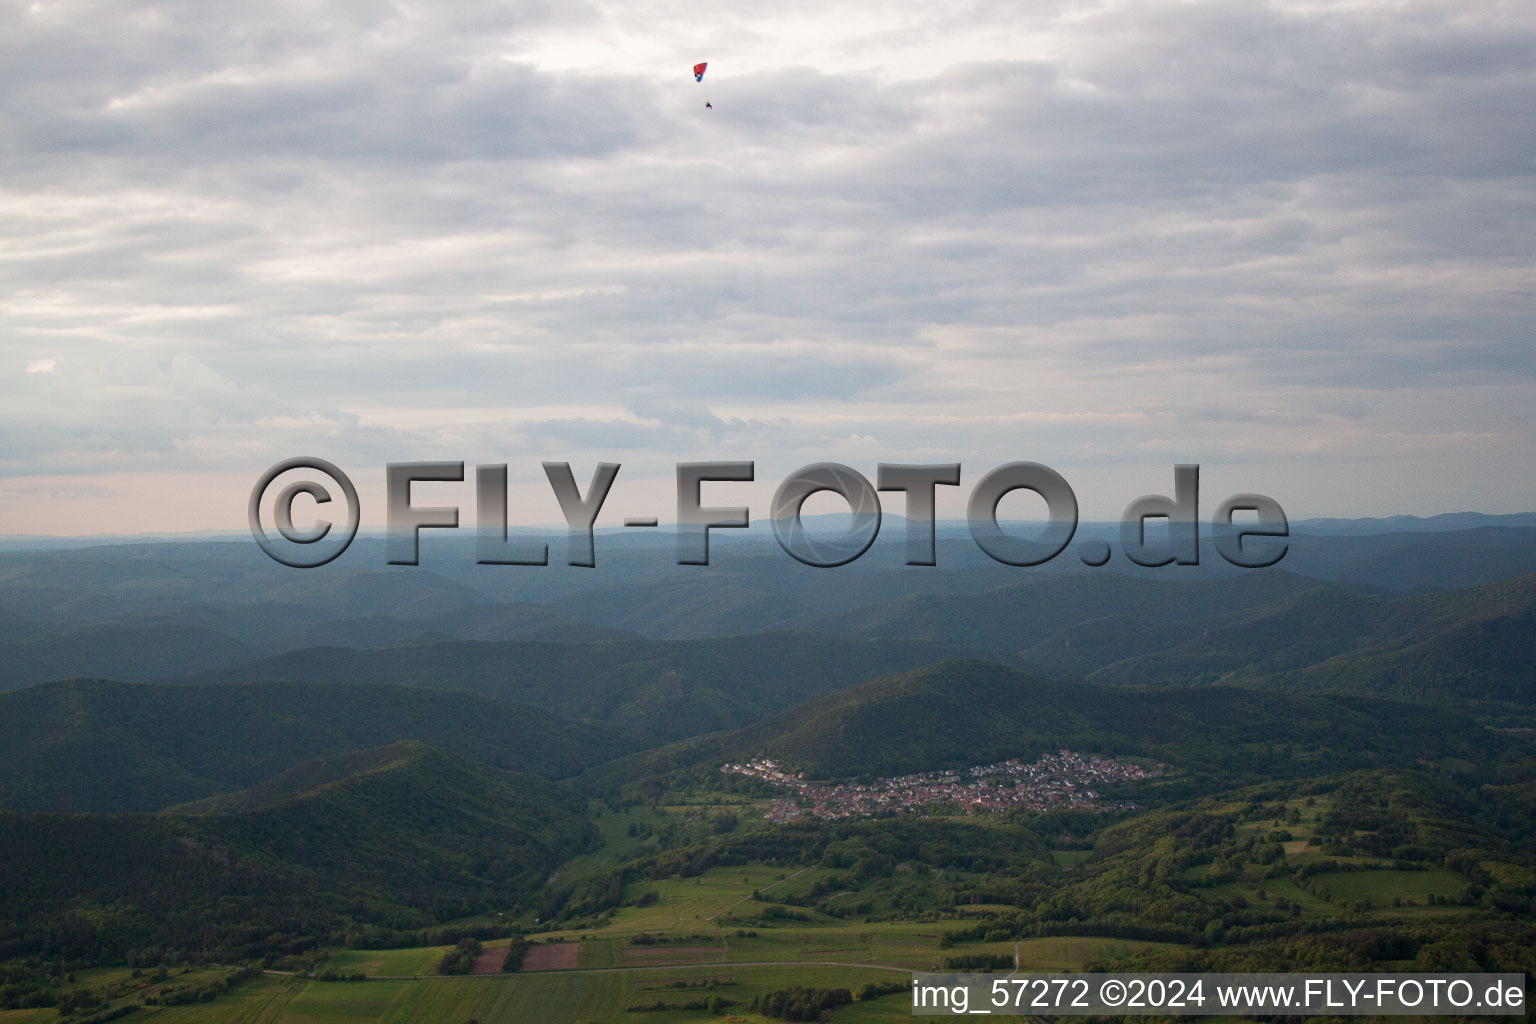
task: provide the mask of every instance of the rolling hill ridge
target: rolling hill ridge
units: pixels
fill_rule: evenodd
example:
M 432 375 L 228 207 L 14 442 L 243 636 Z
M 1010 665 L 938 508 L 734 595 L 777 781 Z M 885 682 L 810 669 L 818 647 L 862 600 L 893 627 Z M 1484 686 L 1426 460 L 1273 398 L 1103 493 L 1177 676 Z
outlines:
M 28 953 L 96 958 L 126 955 L 137 948 L 192 944 L 233 957 L 254 946 L 270 949 L 292 936 L 293 948 L 304 949 L 318 936 L 366 923 L 375 930 L 425 928 L 462 915 L 514 909 L 533 894 L 558 862 L 594 843 L 595 833 L 564 793 L 540 779 L 503 772 L 408 741 L 379 750 L 305 766 L 257 791 L 175 814 L 69 815 L 0 812 L 0 857 L 8 882 L 0 893 L 0 956 Z
M 323 686 L 301 683 L 174 687 L 95 680 L 67 680 L 0 694 L 0 807 L 16 810 L 79 812 L 146 811 L 252 786 L 302 762 L 408 739 L 423 741 L 495 767 L 551 777 L 568 776 L 640 746 L 612 727 L 571 720 L 542 710 L 459 691 L 358 683 Z

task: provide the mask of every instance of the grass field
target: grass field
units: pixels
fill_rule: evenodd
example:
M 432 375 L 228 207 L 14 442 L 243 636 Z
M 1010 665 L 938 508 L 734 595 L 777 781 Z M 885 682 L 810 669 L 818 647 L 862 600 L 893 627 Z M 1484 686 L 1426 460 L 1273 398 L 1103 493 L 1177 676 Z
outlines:
M 147 1006 L 130 1016 L 130 1020 L 170 1024 L 275 1024 L 284 1019 L 289 1002 L 310 983 L 277 976 L 263 976 L 244 983 L 212 1002 L 180 1006 Z M 66 1020 L 53 1008 L 0 1012 L 0 1024 L 42 1024 Z M 77 973 L 80 984 L 85 985 L 88 974 L 92 983 L 99 985 L 120 979 L 116 977 L 103 980 L 98 971 Z M 217 973 L 212 971 L 198 971 L 176 977 L 175 981 L 194 980 Z M 128 969 L 110 969 L 126 978 Z
M 943 930 L 962 924 L 862 923 L 789 907 L 808 918 L 746 928 L 715 921 L 733 908 L 750 917 L 775 904 L 752 900 L 752 894 L 800 896 L 831 872 L 819 868 L 799 871 L 751 865 L 713 868 L 700 876 L 637 883 L 626 896 L 655 891 L 656 901 L 645 907 L 624 907 L 600 928 L 535 936 L 534 952 L 558 949 L 568 969 L 445 978 L 434 977 L 436 964 L 449 947 L 333 951 L 321 968 L 344 975 L 364 973 L 368 980 L 325 982 L 270 973 L 239 985 L 211 1001 L 179 1007 L 144 1007 L 133 1018 L 176 1024 L 346 1024 L 409 1022 L 450 1024 L 536 1021 L 563 1024 L 701 1021 L 716 1018 L 682 1005 L 713 995 L 734 1003 L 725 1019 L 765 1022 L 743 1008 L 758 994 L 792 986 L 845 987 L 856 993 L 866 982 L 906 982 L 903 970 L 935 968 L 943 957 L 938 943 Z M 908 998 L 900 994 L 840 1008 L 836 1020 L 869 1022 L 908 1018 Z M 128 970 L 119 968 L 81 972 L 77 988 L 127 982 Z M 0 1014 L 0 1024 L 41 1024 L 61 1019 L 52 1008 Z M 218 968 L 172 975 L 172 987 L 220 976 Z M 660 1000 L 673 1008 L 637 1016 L 627 1008 Z M 608 829 L 630 840 L 625 815 L 609 815 Z M 668 941 L 635 943 L 642 932 Z M 118 1001 L 137 1002 L 143 991 L 136 990 Z
M 165 1024 L 463 1024 L 471 1019 L 486 1024 L 635 1024 L 676 1024 L 724 1018 L 760 1024 L 769 1020 L 743 1009 L 755 995 L 796 985 L 848 988 L 856 994 L 865 983 L 907 982 L 903 971 L 824 965 L 814 961 L 836 959 L 846 963 L 895 962 L 908 969 L 927 969 L 943 959 L 935 925 L 902 924 L 780 931 L 753 939 L 729 938 L 733 962 L 691 966 L 646 965 L 644 969 L 597 969 L 566 972 L 344 982 L 323 982 L 268 975 L 243 984 L 212 1002 L 183 1007 L 147 1008 L 133 1018 Z M 1091 960 L 1122 956 L 1161 944 L 1091 938 L 1041 938 L 1019 943 L 1024 969 L 1073 969 Z M 910 997 L 901 992 L 839 1008 L 833 1019 L 841 1024 L 910 1020 Z M 398 969 L 435 961 L 441 949 L 389 950 L 383 962 Z M 735 1002 L 722 1018 L 680 1008 L 685 1003 L 712 994 Z M 0 1014 L 0 1024 L 39 1024 L 60 1019 L 52 1009 Z M 361 965 L 379 952 L 354 952 L 334 956 L 327 966 Z M 963 953 L 1012 953 L 1012 943 L 967 944 Z M 585 956 L 602 949 L 626 950 L 614 940 L 596 939 L 577 945 Z M 798 959 L 800 963 L 759 966 L 734 960 L 743 956 Z M 675 1009 L 638 1015 L 626 1011 L 630 1006 L 655 1004 L 659 999 Z M 643 953 L 670 952 L 664 947 L 639 947 Z
M 616 865 L 622 857 L 642 848 L 654 845 L 654 838 L 642 838 L 630 836 L 627 831 L 631 825 L 648 824 L 654 827 L 658 820 L 651 810 L 637 807 L 626 807 L 616 812 L 605 810 L 592 820 L 602 837 L 602 846 L 593 852 L 578 856 L 562 864 L 554 880 L 568 883 L 598 874 Z M 600 805 L 594 804 L 594 810 Z
M 1092 855 L 1093 850 L 1054 850 L 1050 852 L 1054 863 L 1062 867 L 1074 867 L 1086 860 Z
M 945 932 L 970 928 L 979 912 L 1010 913 L 1010 904 L 940 904 L 944 885 L 973 886 L 987 877 L 900 860 L 884 876 L 859 884 L 846 869 L 773 867 L 758 863 L 713 867 L 696 876 L 630 882 L 621 893 L 624 905 L 573 921 L 565 930 L 534 934 L 525 972 L 444 978 L 434 972 L 448 946 L 382 950 L 335 950 L 317 969 L 367 979 L 331 983 L 271 973 L 242 983 L 207 1003 L 142 1007 L 131 1019 L 168 1024 L 448 1024 L 516 1022 L 547 1024 L 671 1024 L 717 1020 L 766 1024 L 768 1019 L 744 1010 L 756 995 L 797 985 L 859 989 L 868 982 L 906 984 L 910 973 L 942 969 L 946 957 L 986 955 L 1014 958 L 1023 971 L 1071 971 L 1149 953 L 1176 953 L 1186 946 L 1100 937 L 1047 937 L 1010 941 L 967 941 L 945 949 Z M 1353 869 L 1307 876 L 1300 885 L 1285 877 L 1264 877 L 1259 863 L 1207 862 L 1184 871 L 1189 895 L 1213 907 L 1270 904 L 1308 919 L 1351 917 L 1373 921 L 1466 913 L 1459 903 L 1469 879 L 1446 869 L 1398 870 L 1370 858 L 1326 857 L 1305 842 L 1329 804 L 1290 801 L 1272 817 L 1239 821 L 1237 831 L 1249 844 L 1282 842 L 1292 868 L 1329 858 Z M 627 857 L 713 828 L 725 807 L 682 804 L 590 811 L 607 845 L 562 864 L 554 880 L 567 885 L 611 871 Z M 136 1003 L 153 988 L 124 967 L 83 970 L 56 991 L 113 989 L 112 1005 Z M 910 996 L 904 991 L 837 1008 L 832 1024 L 910 1020 Z M 160 988 L 194 987 L 229 974 L 228 967 L 176 971 Z M 0 1024 L 41 1024 L 72 1019 L 50 1008 L 0 1013 Z M 1053 851 L 1052 860 L 1063 873 L 1081 873 L 1089 851 Z M 712 996 L 732 1002 L 722 1018 L 683 1005 Z M 1147 856 L 1171 854 L 1171 837 L 1155 837 Z M 1519 865 L 1488 864 L 1485 871 L 1530 872 Z M 494 924 L 494 913 L 462 923 Z M 503 939 L 485 943 L 489 951 L 506 947 Z M 858 885 L 841 892 L 811 891 Z
M 438 962 L 452 946 L 441 946 L 386 950 L 349 950 L 333 953 L 326 965 L 327 969 L 343 974 L 364 973 L 370 977 L 413 976 L 434 973 Z
M 711 927 L 714 919 L 750 901 L 754 889 L 774 893 L 784 871 L 760 866 L 742 868 L 713 868 L 694 878 L 676 878 L 632 884 L 625 890 L 625 898 L 632 901 L 646 891 L 657 892 L 657 902 L 645 907 L 624 907 L 613 916 L 612 929 L 632 932 Z
M 1256 905 L 1265 903 L 1274 904 L 1283 899 L 1288 903 L 1300 905 L 1304 914 L 1310 916 L 1335 917 L 1343 913 L 1339 908 L 1312 893 L 1301 888 L 1287 878 L 1271 878 L 1260 881 L 1231 882 L 1204 887 L 1198 893 L 1204 900 L 1228 904 L 1234 896 L 1241 896 L 1251 904 Z
M 755 1023 L 768 1020 L 742 1009 L 755 995 L 793 985 L 849 987 L 855 992 L 866 983 L 901 977 L 877 970 L 806 966 L 734 967 L 704 971 L 677 968 L 643 972 L 610 971 L 353 982 L 304 981 L 269 975 L 246 983 L 213 1001 L 182 1007 L 146 1007 L 132 1018 L 162 1024 L 460 1024 L 472 1019 L 485 1024 L 634 1024 L 637 1018 L 627 1007 L 663 1001 L 675 1007 L 712 993 L 742 1005 L 728 1009 L 730 1016 Z M 862 1022 L 910 1019 L 909 1003 L 899 994 L 839 1010 L 838 1021 Z M 639 1019 L 660 1024 L 716 1019 L 699 1010 L 677 1009 L 643 1014 Z M 37 1024 L 61 1019 L 56 1010 L 48 1009 L 0 1013 L 2 1024 Z M 674 988 L 674 980 L 691 984 Z
M 1171 951 L 1185 948 L 1174 944 L 1121 939 L 1090 937 L 1046 937 L 1020 940 L 1017 944 L 1020 969 L 1026 971 L 1080 970 L 1089 962 L 1105 962 L 1144 951 Z M 963 952 L 969 953 L 973 947 L 968 945 Z
M 283 1019 L 289 1001 L 306 986 L 304 982 L 286 978 L 267 976 L 243 984 L 213 1003 L 174 1007 L 148 1007 L 129 1019 L 151 1021 L 155 1024 L 207 1024 L 215 1020 L 228 1024 L 274 1024 Z
M 1438 868 L 1420 871 L 1364 870 L 1316 875 L 1313 880 L 1333 897 L 1348 900 L 1368 899 L 1378 908 L 1390 905 L 1393 899 L 1424 901 L 1430 895 L 1449 898 L 1458 898 L 1468 885 L 1465 878 L 1447 870 Z

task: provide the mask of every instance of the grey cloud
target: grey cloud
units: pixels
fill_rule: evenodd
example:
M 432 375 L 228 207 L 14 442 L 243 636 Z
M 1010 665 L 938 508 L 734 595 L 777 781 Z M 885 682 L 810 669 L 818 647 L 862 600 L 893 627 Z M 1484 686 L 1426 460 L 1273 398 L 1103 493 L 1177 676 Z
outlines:
M 528 55 L 541 31 L 601 32 L 634 13 L 579 5 L 261 7 L 235 10 L 196 3 L 0 10 L 0 308 L 9 352 L 60 362 L 57 375 L 0 376 L 9 473 L 94 472 L 124 451 L 191 468 L 224 464 L 316 436 L 357 459 L 453 456 L 454 444 L 667 452 L 738 442 L 836 459 L 838 446 L 995 451 L 1019 411 L 1087 414 L 1029 423 L 1031 442 L 1087 461 L 1137 457 L 1151 442 L 1286 459 L 1301 441 L 1265 440 L 1264 425 L 1304 433 L 1347 422 L 1361 447 L 1414 431 L 1410 411 L 1370 396 L 1437 387 L 1470 428 L 1493 419 L 1479 389 L 1532 380 L 1530 238 L 1534 212 L 1536 15 L 1519 3 L 1456 10 L 1430 3 L 1294 11 L 1283 5 L 1203 2 L 1112 6 L 1058 20 L 1061 7 L 967 4 L 852 44 L 853 55 L 988 31 L 1056 38 L 1051 54 L 969 60 L 921 80 L 793 59 L 737 75 L 718 63 L 717 109 L 705 112 L 681 59 L 676 87 L 633 68 L 550 69 Z M 772 33 L 745 11 L 720 11 L 720 32 L 772 47 Z M 435 410 L 500 408 L 508 415 L 425 427 Z M 1504 406 L 1499 429 L 1533 430 L 1529 415 Z M 1296 401 L 1348 385 L 1350 397 Z

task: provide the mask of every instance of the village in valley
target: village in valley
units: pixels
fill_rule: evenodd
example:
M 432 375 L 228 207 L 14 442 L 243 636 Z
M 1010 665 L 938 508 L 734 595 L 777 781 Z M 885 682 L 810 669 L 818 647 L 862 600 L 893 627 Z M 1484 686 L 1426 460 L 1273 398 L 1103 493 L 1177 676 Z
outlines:
M 951 806 L 970 813 L 998 813 L 1020 808 L 1042 811 L 1064 808 L 1106 810 L 1136 807 L 1130 802 L 1106 803 L 1100 800 L 1100 789 L 1109 785 L 1136 782 L 1159 776 L 1162 770 L 1063 749 L 1027 763 L 1018 757 L 994 764 L 876 779 L 870 783 L 847 782 L 831 784 L 804 780 L 803 773 L 792 773 L 767 757 L 721 766 L 722 773 L 744 775 L 792 791 L 792 795 L 775 800 L 764 817 L 775 823 L 809 817 L 829 820 L 918 813 L 927 808 Z

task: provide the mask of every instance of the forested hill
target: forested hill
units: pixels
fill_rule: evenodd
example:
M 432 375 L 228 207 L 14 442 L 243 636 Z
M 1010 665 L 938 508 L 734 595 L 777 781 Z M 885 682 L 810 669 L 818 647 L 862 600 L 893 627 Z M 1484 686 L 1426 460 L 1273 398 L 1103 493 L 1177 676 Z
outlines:
M 305 761 L 412 738 L 495 766 L 555 778 L 567 776 L 638 748 L 635 743 L 612 727 L 573 720 L 547 711 L 454 690 L 430 690 L 373 683 L 342 683 L 326 686 L 294 682 L 180 687 L 87 680 L 67 680 L 0 694 L 0 808 L 39 811 L 146 811 L 251 786 Z
M 0 812 L 0 864 L 7 882 L 0 890 L 0 957 L 27 953 L 96 959 L 126 956 L 135 949 L 174 947 L 233 957 L 254 949 L 304 948 L 354 921 L 370 921 L 374 928 L 428 928 L 465 915 L 514 910 L 523 905 L 559 862 L 595 842 L 595 834 L 565 795 L 540 779 L 503 773 L 413 742 L 303 769 L 287 777 L 286 793 L 268 785 L 260 793 L 226 798 L 211 814 L 47 815 Z
M 1146 756 L 1223 783 L 1381 765 L 1408 766 L 1449 756 L 1481 761 L 1502 744 L 1500 736 L 1453 709 L 1348 697 L 1280 694 L 1225 687 L 1166 689 L 1110 687 L 1045 680 L 982 661 L 960 659 L 851 687 L 734 732 L 703 737 L 632 756 L 588 774 L 584 781 L 599 788 L 686 769 L 716 769 L 722 762 L 766 755 L 819 776 L 889 775 L 1038 755 L 1064 746 L 1102 754 Z
M 964 596 L 918 595 L 849 613 L 830 622 L 828 627 L 863 636 L 914 636 L 994 652 L 1036 673 L 1111 684 L 1181 686 L 1213 684 L 1382 696 L 1429 702 L 1475 699 L 1536 703 L 1536 573 L 1460 589 L 1413 595 L 1330 584 L 1279 572 L 1208 581 L 1180 582 L 1119 576 L 1051 578 Z
M 658 742 L 744 725 L 819 695 L 870 679 L 955 657 L 957 649 L 927 640 L 868 640 L 799 631 L 680 641 L 624 639 L 577 644 L 524 641 L 490 642 L 446 641 L 375 650 L 312 649 L 194 678 L 203 683 L 280 679 L 324 683 L 343 681 L 381 681 L 429 687 L 450 686 L 565 713 L 577 713 L 606 721 Z

